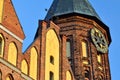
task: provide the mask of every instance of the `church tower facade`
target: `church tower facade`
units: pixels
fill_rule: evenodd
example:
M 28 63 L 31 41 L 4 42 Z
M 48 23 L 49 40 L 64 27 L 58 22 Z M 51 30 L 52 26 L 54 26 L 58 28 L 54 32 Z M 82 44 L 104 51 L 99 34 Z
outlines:
M 108 47 L 111 41 L 110 33 L 109 32 L 109 28 L 102 22 L 100 18 L 95 11 L 91 5 L 88 0 L 71 0 L 67 1 L 61 0 L 54 0 L 52 6 L 51 6 L 45 19 L 47 20 L 51 20 L 57 25 L 60 27 L 60 35 L 62 35 L 66 36 L 66 40 L 64 44 L 66 45 L 66 55 L 70 64 L 75 80 L 111 80 L 111 79 L 108 55 Z
M 0 80 L 111 80 L 110 69 L 108 54 L 109 56 L 109 50 L 108 48 L 111 42 L 111 38 L 108 26 L 105 25 L 95 11 L 91 5 L 88 0 L 53 0 L 53 2 L 44 20 L 40 20 L 39 23 L 37 32 L 33 41 L 30 45 L 26 50 L 25 52 L 22 52 L 22 49 L 23 41 L 25 37 L 23 30 L 15 11 L 11 0 L 0 0 Z

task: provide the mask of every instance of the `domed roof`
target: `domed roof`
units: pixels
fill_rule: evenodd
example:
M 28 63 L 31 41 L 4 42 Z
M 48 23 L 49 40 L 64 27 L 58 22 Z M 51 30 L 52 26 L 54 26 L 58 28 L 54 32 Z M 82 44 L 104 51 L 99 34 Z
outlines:
M 76 13 L 90 16 L 93 16 L 99 19 L 101 19 L 99 17 L 92 6 L 91 5 L 88 0 L 54 0 L 45 18 L 45 20 L 48 20 L 52 18 L 53 17 L 59 16 L 72 13 Z

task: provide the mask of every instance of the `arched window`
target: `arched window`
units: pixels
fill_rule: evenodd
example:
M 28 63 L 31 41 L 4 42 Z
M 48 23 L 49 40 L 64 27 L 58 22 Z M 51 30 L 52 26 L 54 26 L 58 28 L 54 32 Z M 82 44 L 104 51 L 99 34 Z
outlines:
M 14 80 L 13 76 L 12 75 L 8 75 L 6 78 L 6 80 Z
M 38 58 L 37 54 L 38 54 L 35 48 L 36 47 L 32 47 L 31 49 L 30 56 L 30 77 L 31 77 L 35 80 L 37 80 L 37 58 Z
M 49 80 L 54 80 L 54 73 L 50 71 L 50 76 Z
M 66 52 L 67 58 L 70 58 L 71 56 L 71 44 L 70 40 L 67 40 L 66 45 Z
M 26 61 L 27 60 L 22 60 L 21 65 L 21 70 L 23 73 L 28 74 L 28 65 Z
M 59 80 L 59 54 L 60 56 L 59 51 L 60 50 L 59 47 L 60 49 L 59 44 L 59 39 L 56 33 L 53 29 L 52 29 L 48 30 L 48 32 L 46 34 L 46 40 L 45 55 L 45 80 L 54 80 L 52 79 L 57 80 Z M 54 66 L 53 64 L 54 62 Z M 53 73 L 50 73 L 51 72 Z
M 4 40 L 2 35 L 0 33 L 0 57 L 3 57 L 3 53 L 4 45 Z
M 0 36 L 0 55 L 2 51 L 2 38 Z
M 14 65 L 16 66 L 17 56 L 17 48 L 15 44 L 16 43 L 11 42 L 9 45 L 8 52 L 8 61 Z
M 54 64 L 54 57 L 52 56 L 50 56 L 50 63 L 53 64 Z
M 102 63 L 102 58 L 101 54 L 97 54 L 97 59 L 98 63 Z
M 66 80 L 72 80 L 72 76 L 69 70 L 68 72 L 67 70 L 66 75 Z
M 87 41 L 82 41 L 82 51 L 83 57 L 88 57 L 88 46 L 86 42 Z
M 68 39 L 66 42 L 66 55 L 70 64 L 72 63 L 72 59 L 71 50 L 71 41 Z

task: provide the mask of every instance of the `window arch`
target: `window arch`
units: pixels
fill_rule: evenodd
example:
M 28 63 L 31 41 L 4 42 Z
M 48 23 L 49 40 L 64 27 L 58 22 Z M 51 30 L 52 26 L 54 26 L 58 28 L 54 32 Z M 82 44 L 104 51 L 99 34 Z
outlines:
M 97 59 L 98 63 L 102 63 L 102 55 L 101 54 L 97 54 Z
M 48 79 L 53 80 L 54 80 L 54 74 L 51 70 L 50 73 L 50 78 Z
M 66 55 L 70 64 L 72 64 L 72 54 L 71 56 L 72 52 L 71 54 L 71 48 L 72 44 L 70 39 L 67 39 L 66 44 Z
M 32 47 L 30 53 L 30 76 L 35 80 L 37 80 L 37 60 L 38 57 L 37 53 L 38 55 L 36 48 L 34 47 Z
M 21 65 L 21 70 L 23 73 L 28 74 L 28 65 L 26 61 L 27 60 L 22 60 Z
M 3 57 L 3 53 L 4 45 L 4 39 L 1 33 L 0 35 L 0 57 Z
M 72 41 L 68 40 L 66 42 L 66 52 L 67 58 L 70 58 L 71 56 L 71 42 Z
M 50 76 L 50 71 L 52 71 L 54 75 L 54 79 L 57 80 L 59 80 L 59 54 L 60 56 L 59 51 L 60 49 L 59 48 L 60 44 L 59 46 L 59 39 L 54 29 L 52 29 L 48 30 L 48 32 L 46 34 L 46 42 L 45 55 L 46 55 L 45 58 L 45 80 L 49 80 L 53 78 L 48 77 Z M 54 61 L 54 65 L 52 64 L 51 63 L 52 60 L 53 60 L 55 60 Z M 51 56 L 54 56 L 52 57 L 55 59 L 52 59 L 53 58 L 51 57 L 51 58 L 50 60 L 50 56 Z
M 14 42 L 12 42 L 9 44 L 8 53 L 8 61 L 14 65 L 16 66 L 17 56 L 17 48 Z
M 88 57 L 88 45 L 86 41 L 82 41 L 82 53 L 83 57 Z
M 14 80 L 13 76 L 10 74 L 6 77 L 6 80 Z
M 70 71 L 67 71 L 66 74 L 66 80 L 72 80 L 72 76 Z

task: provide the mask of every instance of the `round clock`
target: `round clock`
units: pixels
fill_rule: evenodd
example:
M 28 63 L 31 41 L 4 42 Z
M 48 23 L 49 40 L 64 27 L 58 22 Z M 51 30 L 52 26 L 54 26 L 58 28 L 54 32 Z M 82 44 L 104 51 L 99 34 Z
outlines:
M 101 31 L 96 28 L 92 28 L 94 29 L 91 29 L 91 38 L 98 51 L 103 52 L 101 53 L 106 53 L 108 49 L 108 45 L 106 40 L 104 36 Z

